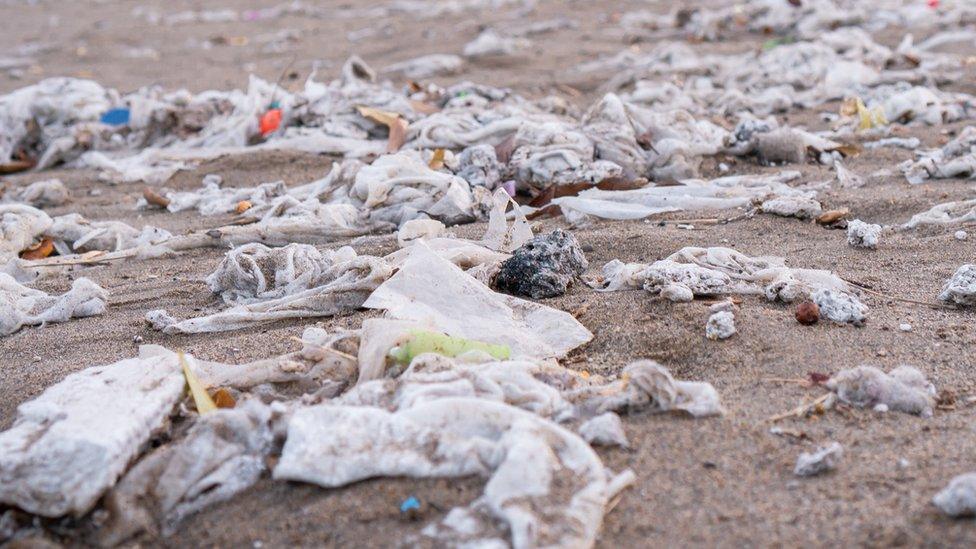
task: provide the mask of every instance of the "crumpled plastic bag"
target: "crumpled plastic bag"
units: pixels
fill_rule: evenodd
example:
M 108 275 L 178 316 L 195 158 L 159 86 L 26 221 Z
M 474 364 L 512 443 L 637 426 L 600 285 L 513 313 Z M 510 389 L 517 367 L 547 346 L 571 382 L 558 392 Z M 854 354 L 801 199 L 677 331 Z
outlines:
M 275 479 L 309 482 L 328 487 L 342 486 L 363 479 L 381 476 L 409 476 L 423 478 L 452 478 L 478 474 L 489 478 L 483 496 L 466 507 L 454 508 L 443 520 L 427 527 L 423 534 L 441 544 L 459 544 L 492 540 L 503 545 L 508 538 L 514 547 L 557 546 L 589 546 L 594 543 L 610 494 L 607 475 L 598 457 L 588 445 L 576 435 L 536 415 L 506 405 L 474 398 L 445 398 L 391 412 L 373 407 L 322 405 L 298 410 L 292 415 L 282 456 L 274 470 Z M 559 478 L 560 490 L 552 484 Z
M 240 257 L 232 252 L 231 260 L 223 264 L 210 280 L 212 291 L 229 297 L 239 304 L 228 309 L 205 316 L 178 321 L 162 310 L 149 311 L 145 319 L 156 329 L 168 334 L 230 331 L 283 319 L 325 316 L 359 308 L 375 289 L 391 276 L 392 268 L 381 259 L 369 256 L 351 256 L 345 252 L 334 256 L 336 263 L 326 266 L 324 261 L 314 266 L 321 271 L 309 270 L 293 279 L 284 274 L 276 282 L 276 287 L 259 293 L 269 296 L 280 294 L 280 297 L 263 297 L 258 293 L 262 287 L 267 288 L 267 283 L 254 285 L 254 270 L 243 271 L 236 262 Z M 288 261 L 289 254 L 298 251 L 294 247 L 282 254 L 267 248 L 263 250 L 249 249 L 260 256 Z M 240 299 L 251 292 L 255 291 L 254 298 Z
M 0 202 L 23 203 L 37 208 L 54 207 L 63 205 L 69 201 L 69 191 L 59 179 L 54 178 L 35 182 L 21 188 L 7 189 L 5 193 L 4 189 L 0 188 Z
M 253 397 L 231 409 L 220 409 L 200 417 L 180 440 L 152 450 L 129 470 L 107 496 L 106 507 L 111 514 L 110 520 L 98 533 L 99 544 L 113 547 L 142 530 L 170 535 L 183 519 L 209 506 L 229 499 L 253 485 L 265 471 L 265 458 L 273 450 L 272 409 Z
M 928 417 L 932 415 L 935 402 L 936 390 L 920 371 L 910 366 L 900 366 L 886 373 L 872 366 L 860 366 L 836 373 L 825 383 L 826 387 L 837 394 L 841 401 L 862 408 L 867 407 L 898 411 Z
M 10 274 L 0 273 L 0 336 L 10 335 L 25 326 L 42 325 L 48 323 L 66 322 L 73 318 L 81 318 L 103 314 L 107 308 L 108 293 L 99 286 L 87 278 L 79 278 L 74 281 L 70 290 L 59 296 L 53 296 L 39 290 L 28 288 L 20 284 Z

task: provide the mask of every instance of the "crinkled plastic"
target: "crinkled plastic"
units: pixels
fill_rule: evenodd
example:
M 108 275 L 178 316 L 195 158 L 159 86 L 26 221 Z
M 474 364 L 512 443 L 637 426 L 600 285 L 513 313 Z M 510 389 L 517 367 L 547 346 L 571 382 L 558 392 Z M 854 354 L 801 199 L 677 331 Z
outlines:
M 145 319 L 155 328 L 168 334 L 230 331 L 283 319 L 326 316 L 360 308 L 364 302 L 392 273 L 392 268 L 381 259 L 368 256 L 354 256 L 351 250 L 336 253 L 331 260 L 315 261 L 315 257 L 310 258 L 307 249 L 301 257 L 305 264 L 297 270 L 289 270 L 289 263 L 302 248 L 293 247 L 281 253 L 268 248 L 247 250 L 255 256 L 242 258 L 232 252 L 231 259 L 224 263 L 208 281 L 212 290 L 238 303 L 231 308 L 205 316 L 178 321 L 163 310 L 149 311 Z M 269 287 L 266 277 L 262 283 L 255 275 L 256 261 L 269 260 L 275 267 L 276 277 L 274 285 Z
M 862 408 L 872 408 L 883 404 L 888 410 L 920 415 L 927 417 L 932 415 L 935 402 L 936 390 L 920 371 L 910 366 L 900 366 L 886 373 L 872 366 L 861 366 L 836 373 L 824 385 L 837 394 L 841 401 Z
M 71 319 L 93 316 L 103 314 L 107 308 L 108 293 L 99 286 L 87 278 L 78 278 L 73 282 L 70 290 L 59 296 L 53 296 L 41 291 L 23 286 L 7 273 L 0 273 L 0 336 L 10 335 L 25 326 L 32 326 L 53 323 L 66 322 Z

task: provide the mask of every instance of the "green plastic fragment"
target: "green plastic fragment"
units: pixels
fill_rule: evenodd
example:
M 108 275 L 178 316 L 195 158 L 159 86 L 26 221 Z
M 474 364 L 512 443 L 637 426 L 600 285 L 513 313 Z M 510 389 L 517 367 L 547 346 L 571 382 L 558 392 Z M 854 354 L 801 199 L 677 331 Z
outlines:
M 482 351 L 499 360 L 506 360 L 510 358 L 511 354 L 510 348 L 506 345 L 491 344 L 479 341 L 450 336 L 441 333 L 418 330 L 409 331 L 409 337 L 401 344 L 392 348 L 389 352 L 389 356 L 399 364 L 409 364 L 416 356 L 426 353 L 435 353 L 450 357 L 455 357 L 471 351 Z

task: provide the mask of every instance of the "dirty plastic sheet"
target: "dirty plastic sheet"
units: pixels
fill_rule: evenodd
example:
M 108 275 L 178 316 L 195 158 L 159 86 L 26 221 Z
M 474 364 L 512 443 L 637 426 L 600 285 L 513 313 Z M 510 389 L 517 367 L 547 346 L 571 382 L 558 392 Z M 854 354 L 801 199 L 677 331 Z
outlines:
M 450 335 L 510 346 L 513 356 L 540 358 L 563 357 L 570 351 L 592 339 L 592 334 L 570 314 L 535 303 L 496 293 L 445 259 L 441 258 L 422 243 L 410 247 L 413 251 L 397 273 L 375 291 L 363 305 L 367 308 L 386 310 L 389 317 L 427 323 Z
M 175 354 L 166 352 L 119 361 L 113 364 L 92 367 L 70 375 L 35 399 L 19 406 L 13 426 L 0 434 L 0 501 L 42 516 L 84 515 L 115 482 L 155 432 L 163 426 L 184 390 L 185 382 Z
M 454 478 L 477 474 L 489 478 L 483 496 L 467 507 L 454 508 L 443 521 L 428 526 L 423 533 L 444 545 L 477 542 L 511 543 L 515 547 L 556 546 L 591 546 L 595 541 L 610 495 L 607 474 L 600 460 L 587 443 L 574 434 L 538 416 L 507 405 L 473 398 L 446 398 L 391 412 L 379 408 L 323 405 L 297 410 L 289 422 L 287 440 L 273 478 L 309 482 L 331 488 L 378 476 L 408 476 L 420 478 Z M 561 489 L 552 486 L 558 477 Z
M 770 195 L 789 197 L 796 196 L 809 197 L 813 192 L 791 187 L 785 183 L 799 178 L 799 172 L 787 171 L 767 176 L 732 176 L 709 180 L 683 180 L 680 185 L 657 187 L 647 187 L 635 190 L 613 191 L 590 189 L 582 192 L 577 196 L 560 197 L 551 201 L 562 209 L 609 219 L 640 219 L 654 214 L 674 211 L 710 209 L 725 209 L 747 206 L 755 199 Z

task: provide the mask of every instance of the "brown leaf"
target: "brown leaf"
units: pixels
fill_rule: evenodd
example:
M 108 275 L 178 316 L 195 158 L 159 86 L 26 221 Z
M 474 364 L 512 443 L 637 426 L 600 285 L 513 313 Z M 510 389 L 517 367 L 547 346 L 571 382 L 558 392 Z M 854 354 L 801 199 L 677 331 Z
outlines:
M 143 196 L 148 204 L 162 208 L 167 208 L 170 203 L 170 200 L 148 187 L 145 187 L 143 191 Z
M 0 164 L 0 174 L 10 174 L 28 170 L 34 167 L 35 163 L 30 160 L 12 160 L 9 162 Z
M 406 134 L 409 125 L 407 121 L 399 117 L 390 127 L 389 137 L 387 149 L 388 154 L 398 151 L 406 140 Z
M 859 155 L 863 150 L 861 147 L 855 144 L 843 144 L 833 150 L 840 152 L 844 157 L 854 157 Z
M 511 156 L 515 148 L 515 134 L 513 133 L 499 144 L 495 146 L 496 156 L 499 162 L 503 164 L 506 164 L 510 162 Z
M 234 408 L 236 405 L 236 401 L 229 391 L 225 388 L 218 388 L 211 396 L 217 408 Z
M 409 102 L 413 110 L 419 113 L 427 115 L 433 114 L 441 111 L 441 109 L 435 105 L 421 101 L 414 100 L 410 100 Z
M 429 167 L 434 170 L 440 169 L 444 167 L 445 149 L 439 148 L 434 151 L 432 158 L 429 163 Z
M 358 106 L 357 109 L 361 115 L 373 121 L 387 126 L 389 130 L 389 138 L 387 150 L 390 153 L 398 151 L 405 141 L 406 137 L 406 133 L 409 126 L 408 122 L 404 119 L 398 113 L 365 106 Z
M 54 251 L 53 241 L 49 237 L 44 237 L 40 242 L 28 248 L 20 253 L 21 259 L 32 260 L 42 259 L 51 255 Z
M 550 203 L 555 196 L 556 184 L 551 184 L 540 192 L 540 193 L 529 202 L 529 206 L 535 208 L 540 208 Z
M 842 208 L 840 209 L 830 210 L 820 215 L 816 220 L 818 224 L 828 225 L 846 217 L 850 213 L 848 208 Z

